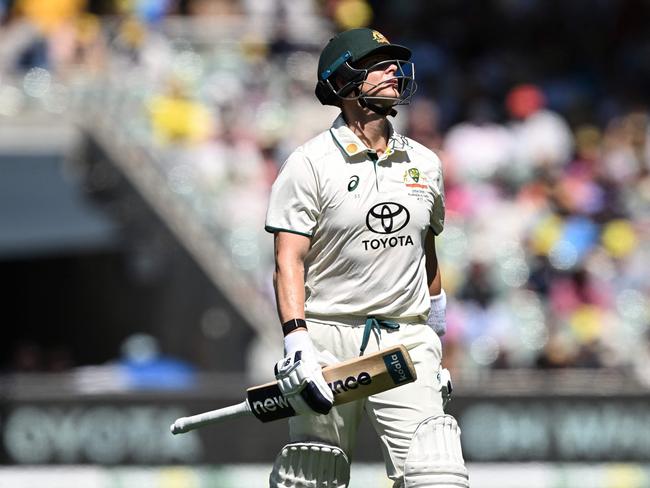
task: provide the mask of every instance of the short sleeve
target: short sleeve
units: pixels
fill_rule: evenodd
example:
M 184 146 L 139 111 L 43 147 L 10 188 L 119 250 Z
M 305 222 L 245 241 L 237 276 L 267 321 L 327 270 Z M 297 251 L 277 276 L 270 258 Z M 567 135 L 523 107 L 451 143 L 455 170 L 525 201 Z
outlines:
M 317 224 L 320 213 L 317 179 L 310 160 L 299 150 L 290 155 L 281 168 L 272 188 L 266 217 L 265 230 L 272 233 L 280 231 L 290 232 L 311 237 Z
M 442 170 L 442 165 L 438 161 L 438 170 L 436 179 L 433 186 L 434 198 L 433 208 L 431 212 L 431 216 L 430 225 L 435 235 L 439 235 L 442 231 L 444 227 L 445 213 L 445 205 L 444 182 Z

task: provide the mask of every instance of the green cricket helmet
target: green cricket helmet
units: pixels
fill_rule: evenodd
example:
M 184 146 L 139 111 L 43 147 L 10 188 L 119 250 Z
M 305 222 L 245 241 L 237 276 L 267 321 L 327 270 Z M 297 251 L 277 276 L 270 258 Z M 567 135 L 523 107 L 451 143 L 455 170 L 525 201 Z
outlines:
M 320 55 L 318 66 L 318 80 L 315 93 L 320 102 L 324 105 L 340 106 L 341 100 L 346 99 L 358 100 L 361 105 L 383 115 L 395 115 L 395 111 L 392 107 L 396 105 L 408 104 L 416 89 L 414 66 L 410 61 L 411 51 L 404 46 L 392 44 L 380 32 L 367 28 L 358 28 L 345 31 L 330 39 Z M 360 87 L 366 80 L 368 73 L 374 69 L 379 69 L 385 64 L 395 64 L 397 68 L 395 73 L 398 83 L 399 97 L 372 96 L 361 93 Z M 370 66 L 360 67 L 359 62 L 372 56 L 380 56 L 384 59 Z

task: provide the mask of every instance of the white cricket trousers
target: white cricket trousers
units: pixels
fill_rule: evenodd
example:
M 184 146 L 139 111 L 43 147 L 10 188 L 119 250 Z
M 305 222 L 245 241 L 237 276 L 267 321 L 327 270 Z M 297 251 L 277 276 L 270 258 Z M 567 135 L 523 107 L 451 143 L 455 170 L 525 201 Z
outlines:
M 442 400 L 437 375 L 441 362 L 441 342 L 436 333 L 425 323 L 403 323 L 398 321 L 401 327 L 397 330 L 381 329 L 381 334 L 372 334 L 364 355 L 401 343 L 406 346 L 416 343 L 422 343 L 409 351 L 417 373 L 416 381 L 370 397 L 333 408 L 328 415 L 308 415 L 292 417 L 289 421 L 290 442 L 309 441 L 320 441 L 341 447 L 351 460 L 359 423 L 363 412 L 367 415 L 380 440 L 388 477 L 394 481 L 402 478 L 404 464 L 412 437 L 418 424 L 426 418 L 443 414 Z M 366 319 L 361 317 L 333 321 L 328 317 L 327 322 L 310 318 L 306 319 L 310 336 L 317 350 L 328 350 L 340 361 L 358 357 Z

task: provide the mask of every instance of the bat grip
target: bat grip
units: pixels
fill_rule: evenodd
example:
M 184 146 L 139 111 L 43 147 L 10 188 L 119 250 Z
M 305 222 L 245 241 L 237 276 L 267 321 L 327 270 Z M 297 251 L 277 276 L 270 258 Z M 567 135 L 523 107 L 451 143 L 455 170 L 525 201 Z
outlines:
M 244 416 L 252 414 L 248 401 L 244 400 L 243 402 L 233 405 L 187 417 L 182 417 L 174 421 L 170 428 L 171 431 L 174 435 L 188 432 L 203 426 L 218 422 L 222 420 Z

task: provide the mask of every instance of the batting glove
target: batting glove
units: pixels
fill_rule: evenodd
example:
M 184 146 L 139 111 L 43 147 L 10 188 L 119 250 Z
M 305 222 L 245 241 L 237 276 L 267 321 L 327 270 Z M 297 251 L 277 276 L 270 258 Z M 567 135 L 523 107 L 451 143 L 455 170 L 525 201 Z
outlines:
M 274 370 L 280 391 L 298 414 L 314 413 L 325 414 L 329 413 L 333 405 L 333 393 L 323 377 L 321 367 L 307 331 L 294 331 L 285 338 L 285 349 L 286 357 L 277 363 Z
M 443 336 L 446 331 L 446 307 L 447 301 L 445 291 L 442 289 L 440 294 L 431 297 L 431 308 L 427 320 L 427 324 L 435 331 L 438 336 Z

